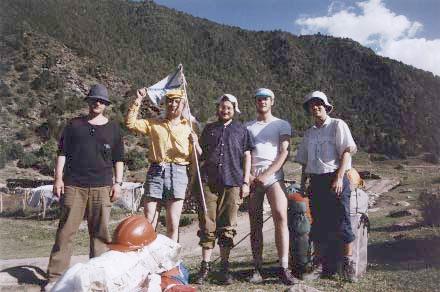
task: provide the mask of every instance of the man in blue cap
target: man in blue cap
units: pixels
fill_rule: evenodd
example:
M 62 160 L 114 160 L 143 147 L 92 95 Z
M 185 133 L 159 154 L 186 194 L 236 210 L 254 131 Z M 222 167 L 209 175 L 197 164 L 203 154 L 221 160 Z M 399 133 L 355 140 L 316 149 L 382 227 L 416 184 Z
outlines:
M 275 241 L 279 258 L 280 270 L 279 275 L 280 279 L 284 284 L 289 285 L 295 284 L 296 280 L 288 268 L 289 240 L 289 234 L 287 222 L 287 201 L 284 184 L 284 176 L 282 168 L 289 154 L 290 139 L 292 130 L 290 125 L 287 121 L 274 117 L 271 110 L 274 103 L 274 93 L 269 89 L 265 88 L 261 88 L 256 91 L 255 98 L 257 114 L 257 119 L 246 124 L 255 147 L 251 153 L 251 189 L 249 201 L 249 212 L 251 232 L 251 244 L 255 269 L 250 281 L 254 283 L 258 283 L 264 281 L 261 274 L 262 264 L 263 236 L 262 232 L 263 222 L 263 205 L 264 195 L 266 195 L 270 205 L 275 228 Z
M 60 276 L 69 266 L 72 253 L 74 235 L 86 214 L 90 239 L 90 257 L 96 257 L 108 250 L 106 244 L 112 241 L 108 227 L 112 202 L 120 196 L 123 176 L 123 158 L 124 150 L 121 132 L 118 124 L 104 116 L 104 111 L 111 104 L 106 87 L 100 84 L 96 84 L 91 87 L 89 92 L 85 99 L 88 104 L 88 115 L 75 118 L 69 121 L 64 129 L 58 145 L 58 155 L 56 161 L 53 194 L 60 199 L 61 211 L 60 220 L 48 266 L 48 283 L 44 289 L 49 290 Z

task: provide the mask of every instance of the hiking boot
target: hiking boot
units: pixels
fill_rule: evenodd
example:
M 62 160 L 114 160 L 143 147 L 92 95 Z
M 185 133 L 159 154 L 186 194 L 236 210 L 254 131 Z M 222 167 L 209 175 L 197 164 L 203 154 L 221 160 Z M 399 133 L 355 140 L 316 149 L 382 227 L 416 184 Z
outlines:
M 357 280 L 355 268 L 355 264 L 353 260 L 349 257 L 348 256 L 344 256 L 342 264 L 342 275 L 345 281 L 353 283 L 353 282 L 357 282 Z
M 229 262 L 226 262 L 221 264 L 222 267 L 220 271 L 220 276 L 219 280 L 221 284 L 228 285 L 229 285 L 233 284 L 234 280 L 230 272 L 229 267 Z
M 254 270 L 250 278 L 249 277 L 249 282 L 255 284 L 260 284 L 264 281 L 262 276 L 261 271 L 260 269 L 254 269 Z
M 294 266 L 292 272 L 295 277 L 301 280 L 308 281 L 310 281 L 318 279 L 321 275 L 322 269 L 315 269 L 314 270 L 313 265 L 309 264 L 304 266 L 302 265 L 298 266 Z
M 54 286 L 56 285 L 56 281 L 48 281 L 48 283 L 47 281 L 41 289 L 41 291 L 43 291 L 47 292 L 51 291 Z
M 296 279 L 288 268 L 280 268 L 279 277 L 283 284 L 288 285 L 293 285 L 298 283 L 299 282 L 297 278 Z
M 207 279 L 210 271 L 210 262 L 202 261 L 200 267 L 200 269 L 194 282 L 194 283 L 199 285 L 203 285 Z

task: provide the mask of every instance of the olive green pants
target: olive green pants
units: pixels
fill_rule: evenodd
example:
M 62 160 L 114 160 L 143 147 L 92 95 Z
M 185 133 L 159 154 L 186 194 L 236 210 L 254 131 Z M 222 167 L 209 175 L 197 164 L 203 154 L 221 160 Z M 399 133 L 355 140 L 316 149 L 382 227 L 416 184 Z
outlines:
M 214 248 L 216 237 L 218 240 L 218 245 L 226 247 L 233 247 L 233 239 L 236 234 L 237 217 L 237 213 L 242 200 L 240 197 L 240 187 L 219 187 L 204 185 L 204 190 L 207 210 L 206 214 L 201 207 L 200 209 L 199 216 L 199 225 L 200 229 L 198 235 L 200 239 L 199 245 L 205 248 Z
M 73 239 L 79 228 L 80 224 L 85 216 L 87 218 L 90 243 L 89 254 L 90 258 L 100 255 L 108 250 L 106 243 L 111 242 L 111 237 L 108 228 L 112 203 L 110 201 L 110 195 L 111 187 L 82 188 L 80 187 L 66 186 L 60 202 L 61 206 L 61 212 L 58 229 L 57 229 L 55 242 L 52 248 L 47 271 L 50 281 L 53 281 L 60 277 L 63 272 L 69 267 L 71 258 L 73 251 Z

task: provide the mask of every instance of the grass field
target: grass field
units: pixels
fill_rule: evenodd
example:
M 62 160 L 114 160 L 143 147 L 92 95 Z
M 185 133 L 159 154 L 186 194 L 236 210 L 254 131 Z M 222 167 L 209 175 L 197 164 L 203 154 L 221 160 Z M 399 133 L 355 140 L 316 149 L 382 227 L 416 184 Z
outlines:
M 418 208 L 418 194 L 425 188 L 438 188 L 440 184 L 440 166 L 426 163 L 419 159 L 377 161 L 371 162 L 367 154 L 362 153 L 356 157 L 355 165 L 358 170 L 368 170 L 383 177 L 400 177 L 401 185 L 380 197 L 377 203 L 378 210 L 370 213 L 371 228 L 369 236 L 369 262 L 367 274 L 357 283 L 345 283 L 339 279 L 314 281 L 304 283 L 324 291 L 440 291 L 440 227 L 423 226 L 420 216 L 409 216 L 394 218 L 387 215 L 393 211 Z M 0 221 L 0 259 L 36 257 L 47 257 L 53 242 L 58 220 L 37 220 L 28 214 L 23 217 L 3 217 L 7 214 L 2 214 Z M 266 283 L 262 285 L 253 285 L 245 281 L 252 269 L 250 250 L 245 249 L 236 256 L 231 258 L 232 263 L 231 267 L 236 280 L 235 284 L 226 287 L 215 284 L 215 271 L 209 283 L 199 289 L 203 291 L 283 291 L 286 287 L 278 283 L 276 276 L 276 257 L 275 245 L 265 247 L 265 267 Z M 86 228 L 79 231 L 75 241 L 75 254 L 88 254 L 88 236 Z M 200 259 L 200 255 L 185 258 L 185 262 L 189 267 L 192 275 L 196 274 Z M 114 222 L 126 215 L 122 212 L 114 212 L 112 218 Z M 411 205 L 405 208 L 397 203 L 404 200 Z M 187 215 L 186 224 L 194 220 L 194 215 Z M 296 168 L 292 163 L 287 163 L 286 168 Z M 292 178 L 297 178 L 297 173 L 291 173 Z M 408 222 L 398 227 L 396 223 Z M 110 227 L 115 228 L 115 222 Z M 196 238 L 193 244 L 198 244 Z

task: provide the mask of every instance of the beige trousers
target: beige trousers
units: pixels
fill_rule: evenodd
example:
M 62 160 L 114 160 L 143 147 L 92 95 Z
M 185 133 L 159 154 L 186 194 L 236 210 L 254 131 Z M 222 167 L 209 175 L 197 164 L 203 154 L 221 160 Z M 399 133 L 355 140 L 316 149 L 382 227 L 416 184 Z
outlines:
M 110 201 L 110 195 L 111 187 L 80 188 L 80 187 L 66 186 L 60 202 L 61 206 L 61 212 L 58 229 L 57 230 L 55 242 L 52 248 L 47 271 L 50 281 L 53 281 L 60 277 L 63 272 L 69 267 L 71 258 L 73 251 L 73 239 L 79 228 L 80 224 L 84 217 L 87 218 L 90 241 L 90 245 L 89 254 L 90 258 L 100 255 L 108 250 L 106 244 L 112 241 L 108 227 L 112 203 Z

